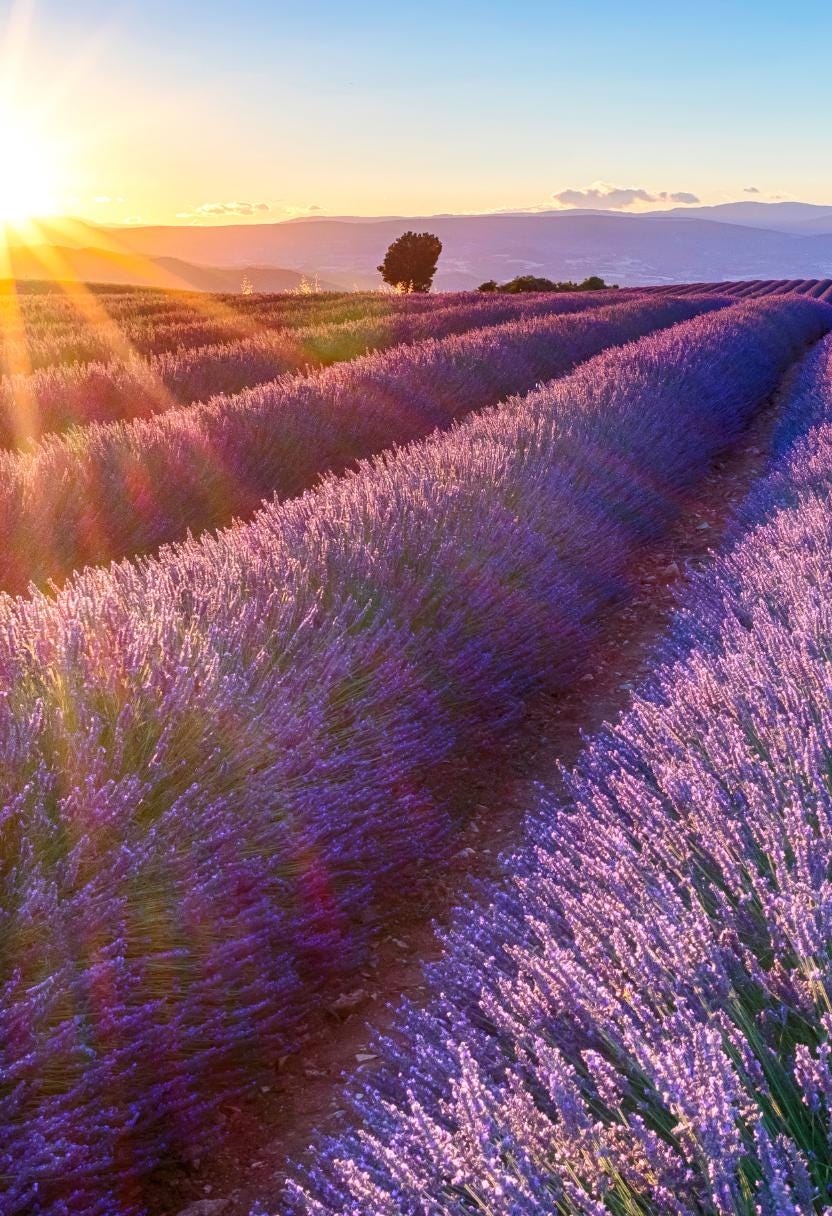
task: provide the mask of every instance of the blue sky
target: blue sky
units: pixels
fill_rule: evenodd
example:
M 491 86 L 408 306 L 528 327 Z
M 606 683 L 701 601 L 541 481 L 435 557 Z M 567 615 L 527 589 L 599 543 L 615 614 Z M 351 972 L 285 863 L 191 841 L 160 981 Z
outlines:
M 27 4 L 0 0 L 6 24 L 13 10 L 22 29 L 16 61 L 25 66 L 12 90 L 18 114 L 35 113 L 45 145 L 61 151 L 61 202 L 97 219 L 202 222 L 239 215 L 219 208 L 248 204 L 252 218 L 279 218 L 315 207 L 329 214 L 464 211 L 547 206 L 559 192 L 595 187 L 602 205 L 609 186 L 637 188 L 654 197 L 683 191 L 707 202 L 738 198 L 753 185 L 761 198 L 786 197 L 832 203 L 828 61 L 832 21 L 830 5 L 809 0 L 794 5 L 706 0 L 693 6 L 637 0 L 630 3 L 426 2 L 408 8 L 394 3 L 279 2 L 32 0 Z

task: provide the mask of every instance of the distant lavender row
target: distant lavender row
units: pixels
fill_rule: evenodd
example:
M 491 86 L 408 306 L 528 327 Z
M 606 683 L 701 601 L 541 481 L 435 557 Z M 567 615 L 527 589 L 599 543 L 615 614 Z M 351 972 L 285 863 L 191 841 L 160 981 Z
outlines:
M 0 1171 L 8 1181 L 3 1216 L 116 1216 L 148 1211 L 143 1179 L 157 1164 L 204 1153 L 218 1134 L 221 1105 L 297 1046 L 304 1015 L 326 981 L 350 982 L 366 945 L 365 911 L 406 899 L 424 866 L 436 867 L 453 837 L 446 787 L 448 764 L 474 764 L 517 720 L 530 693 L 574 678 L 604 604 L 624 594 L 634 549 L 673 520 L 680 494 L 739 433 L 797 353 L 832 324 L 832 309 L 794 300 L 724 309 L 598 357 L 565 378 L 374 463 L 292 502 L 264 509 L 251 524 L 168 551 L 158 560 L 88 571 L 53 599 L 41 595 L 0 603 L 0 902 L 3 950 L 0 954 Z
M 408 297 L 330 296 L 221 297 L 202 293 L 160 293 L 154 302 L 142 293 L 122 293 L 112 298 L 83 291 L 68 295 L 52 293 L 0 299 L 0 371 L 107 360 L 126 346 L 142 356 L 251 336 L 262 329 L 283 328 L 313 323 L 332 323 L 364 315 L 430 309 L 438 297 L 412 305 Z M 254 300 L 251 307 L 234 301 Z
M 292 316 L 306 315 L 308 324 L 323 324 L 373 315 L 410 314 L 440 310 L 453 306 L 482 304 L 486 300 L 480 292 L 444 292 L 403 294 L 374 291 L 330 293 L 217 294 L 191 293 L 184 297 L 177 293 L 160 291 L 154 301 L 133 295 L 109 298 L 104 302 L 109 315 L 115 318 L 123 314 L 135 315 L 140 311 L 148 315 L 161 316 L 164 311 L 179 313 L 187 310 L 200 312 L 212 306 L 223 312 L 241 317 L 278 317 L 281 311 Z M 625 292 L 615 291 L 617 295 L 626 296 Z
M 660 300 L 565 316 L 532 317 L 363 357 L 306 377 L 288 377 L 237 395 L 127 423 L 89 426 L 43 442 L 33 453 L 0 453 L 0 589 L 23 594 L 31 583 L 63 577 L 79 567 L 134 555 L 252 514 L 265 497 L 293 497 L 316 483 L 327 470 L 337 472 L 390 445 L 409 442 L 468 413 L 572 368 L 576 363 L 612 346 L 726 303 L 701 296 L 688 301 Z
M 641 292 L 659 295 L 664 294 L 682 295 L 707 294 L 717 293 L 736 296 L 740 298 L 762 298 L 772 295 L 797 294 L 832 302 L 832 279 L 805 279 L 803 280 L 773 280 L 727 281 L 708 283 L 678 284 L 641 288 Z
M 570 314 L 610 305 L 610 292 L 587 296 L 491 297 L 460 305 L 378 313 L 374 311 L 356 320 L 308 328 L 272 329 L 238 341 L 183 349 L 150 357 L 54 365 L 31 374 L 0 377 L 0 447 L 23 447 L 49 433 L 65 431 L 74 425 L 127 420 L 223 394 L 232 394 L 282 375 L 349 359 L 372 350 L 382 350 L 401 343 L 441 337 L 524 316 Z
M 302 313 L 316 320 L 344 311 L 348 315 L 364 315 L 375 309 L 383 312 L 428 310 L 484 299 L 481 294 L 474 292 L 411 294 L 382 293 L 377 291 L 325 293 L 258 293 L 250 295 L 159 289 L 127 288 L 116 292 L 98 291 L 86 285 L 79 285 L 67 291 L 57 286 L 47 292 L 26 295 L 0 294 L 0 317 L 19 313 L 28 324 L 80 322 L 89 316 L 90 307 L 103 310 L 112 319 L 122 318 L 180 316 L 188 313 L 244 316 L 263 313 L 276 316 L 281 310 L 290 314 Z
M 262 330 L 332 323 L 368 316 L 429 313 L 450 306 L 487 307 L 494 301 L 475 293 L 418 297 L 365 293 L 323 297 L 287 295 L 274 296 L 226 297 L 199 293 L 183 299 L 174 295 L 176 307 L 172 309 L 161 299 L 159 308 L 148 308 L 143 296 L 120 295 L 115 305 L 103 298 L 84 293 L 77 301 L 70 297 L 61 309 L 50 295 L 23 296 L 20 301 L 0 297 L 0 371 L 19 373 L 55 365 L 107 361 L 126 347 L 143 356 L 252 337 Z M 626 293 L 609 292 L 560 297 L 567 311 L 570 302 L 577 308 L 613 301 Z M 513 300 L 521 307 L 553 297 L 539 296 Z M 250 306 L 239 301 L 253 300 Z
M 83 298 L 79 304 L 59 309 L 49 296 L 24 296 L 28 306 L 18 310 L 13 301 L 0 309 L 0 370 L 12 371 L 108 360 L 125 347 L 140 356 L 238 339 L 268 329 L 308 325 L 311 318 L 333 323 L 364 312 L 381 311 L 384 307 L 342 298 L 313 309 L 293 296 L 261 304 L 257 310 L 239 310 L 208 294 L 192 300 L 176 300 L 174 309 L 161 304 L 160 308 L 134 307 L 135 296 L 120 297 L 120 305 L 110 317 L 105 301 Z M 385 311 L 397 311 L 392 304 Z
M 67 322 L 85 318 L 92 299 L 93 306 L 103 309 L 112 318 L 146 316 L 162 317 L 211 310 L 242 315 L 277 312 L 282 309 L 293 314 L 301 312 L 317 321 L 329 312 L 348 309 L 363 315 L 374 309 L 385 312 L 429 310 L 484 299 L 480 293 L 473 292 L 397 294 L 376 291 L 316 293 L 257 293 L 250 295 L 126 287 L 118 291 L 97 290 L 89 285 L 78 285 L 68 291 L 56 286 L 47 292 L 20 295 L 0 293 L 0 317 L 15 312 L 32 321 Z
M 660 654 L 660 673 L 641 690 L 624 720 L 592 741 L 566 783 L 567 799 L 545 796 L 521 852 L 507 863 L 508 879 L 462 911 L 432 980 L 436 997 L 425 1013 L 405 1009 L 399 1022 L 406 1049 L 387 1042 L 385 1071 L 356 1094 L 362 1129 L 326 1147 L 302 1190 L 293 1185 L 281 1211 L 316 1216 L 468 1216 L 475 1212 L 592 1214 L 648 1212 L 657 1216 L 805 1216 L 832 1211 L 832 886 L 829 881 L 832 846 L 832 338 L 809 357 L 793 386 L 771 474 L 753 490 L 741 514 L 745 535 L 694 586 L 675 631 Z

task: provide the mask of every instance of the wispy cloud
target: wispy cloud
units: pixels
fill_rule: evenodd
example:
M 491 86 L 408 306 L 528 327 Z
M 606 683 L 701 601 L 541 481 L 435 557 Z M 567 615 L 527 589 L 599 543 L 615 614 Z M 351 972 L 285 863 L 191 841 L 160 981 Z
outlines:
M 757 195 L 762 192 L 755 186 L 746 186 L 743 191 L 746 194 Z
M 293 217 L 324 212 L 322 207 L 312 204 L 299 205 L 279 200 L 275 202 L 253 202 L 239 201 L 203 203 L 189 211 L 181 211 L 176 214 L 177 219 L 195 222 L 204 221 L 227 217 L 261 217 L 267 214 L 272 214 L 279 218 Z
M 316 204 L 296 204 L 289 202 L 279 202 L 274 205 L 274 210 L 292 218 L 314 214 L 323 214 L 326 209 Z
M 597 182 L 585 188 L 568 188 L 553 194 L 553 199 L 557 206 L 567 209 L 578 208 L 591 208 L 605 210 L 624 210 L 641 203 L 647 204 L 658 203 L 697 204 L 700 200 L 695 194 L 685 191 L 667 192 L 669 191 L 652 192 L 642 187 L 622 187 L 603 182 Z
M 261 202 L 256 203 L 237 201 L 229 202 L 208 202 L 200 205 L 190 212 L 181 212 L 177 214 L 177 218 L 207 218 L 230 215 L 249 216 L 270 211 L 269 203 Z

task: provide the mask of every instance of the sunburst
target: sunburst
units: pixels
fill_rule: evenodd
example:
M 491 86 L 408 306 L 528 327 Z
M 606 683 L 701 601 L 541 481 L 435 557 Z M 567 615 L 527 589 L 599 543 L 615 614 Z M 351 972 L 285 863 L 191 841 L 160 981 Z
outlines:
M 59 150 L 46 134 L 9 107 L 0 107 L 0 224 L 25 227 L 34 219 L 54 214 L 59 206 Z

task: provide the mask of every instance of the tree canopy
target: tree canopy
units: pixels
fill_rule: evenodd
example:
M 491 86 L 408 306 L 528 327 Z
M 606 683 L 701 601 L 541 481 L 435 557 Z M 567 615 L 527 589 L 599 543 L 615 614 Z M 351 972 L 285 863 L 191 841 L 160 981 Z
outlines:
M 406 231 L 389 246 L 382 264 L 377 268 L 385 282 L 401 291 L 426 292 L 430 290 L 436 270 L 438 259 L 442 249 L 442 243 L 435 235 L 425 232 Z

